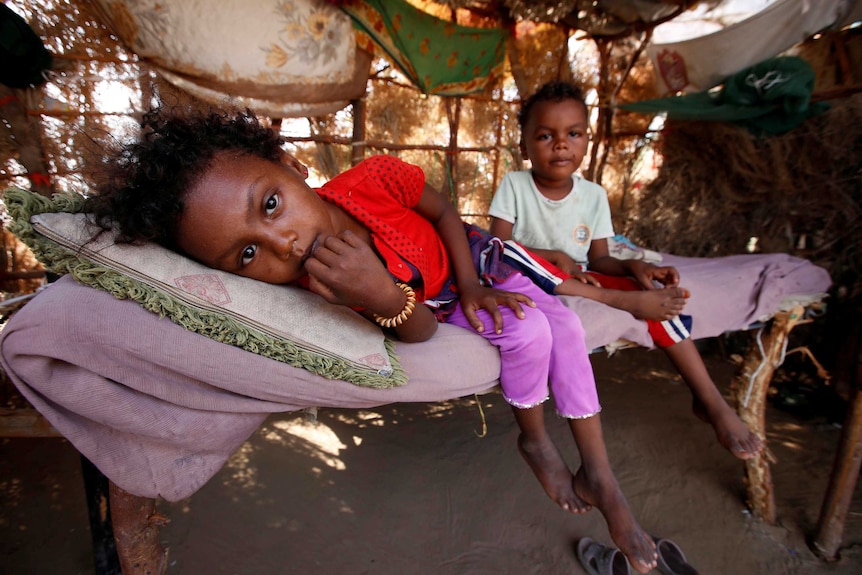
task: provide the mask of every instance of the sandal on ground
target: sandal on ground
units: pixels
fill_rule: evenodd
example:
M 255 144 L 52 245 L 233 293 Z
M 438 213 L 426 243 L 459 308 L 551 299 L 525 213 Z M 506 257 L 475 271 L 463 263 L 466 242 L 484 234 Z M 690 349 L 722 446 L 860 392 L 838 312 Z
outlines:
M 577 556 L 581 564 L 589 575 L 630 575 L 630 569 L 627 559 L 619 549 L 608 547 L 588 537 L 584 537 L 577 542 Z
M 687 562 L 686 558 L 679 546 L 669 539 L 655 538 L 656 547 L 658 556 L 658 569 L 664 575 L 699 575 L 699 572 Z

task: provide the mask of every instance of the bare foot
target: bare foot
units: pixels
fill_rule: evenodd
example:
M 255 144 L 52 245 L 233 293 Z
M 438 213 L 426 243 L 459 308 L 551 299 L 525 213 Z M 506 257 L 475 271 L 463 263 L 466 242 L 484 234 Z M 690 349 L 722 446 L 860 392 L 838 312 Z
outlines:
M 591 506 L 578 497 L 573 484 L 574 478 L 556 446 L 546 435 L 543 440 L 534 441 L 528 440 L 521 434 L 518 440 L 518 448 L 549 497 L 565 510 L 577 514 L 584 513 L 590 510 Z
M 575 474 L 574 489 L 580 499 L 598 508 L 605 518 L 612 539 L 628 560 L 634 569 L 640 573 L 646 573 L 657 567 L 657 552 L 653 538 L 642 529 L 633 517 L 626 500 L 613 476 L 591 478 L 585 468 L 581 467 Z
M 625 292 L 621 297 L 619 307 L 630 313 L 638 319 L 662 321 L 672 319 L 681 313 L 690 295 L 687 289 L 676 287 L 659 289 Z
M 727 449 L 736 457 L 742 460 L 747 460 L 757 455 L 763 448 L 763 444 L 759 436 L 750 430 L 731 407 L 722 402 L 711 415 L 703 403 L 694 398 L 692 406 L 694 414 L 702 420 L 712 425 L 714 429 L 720 444 Z

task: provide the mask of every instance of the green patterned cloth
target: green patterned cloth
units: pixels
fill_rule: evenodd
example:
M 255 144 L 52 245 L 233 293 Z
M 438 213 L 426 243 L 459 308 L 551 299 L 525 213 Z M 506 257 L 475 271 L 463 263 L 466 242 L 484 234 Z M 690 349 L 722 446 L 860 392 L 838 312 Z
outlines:
M 500 29 L 466 27 L 442 20 L 420 10 L 401 0 L 347 0 L 340 6 L 353 20 L 360 46 L 371 52 L 376 52 L 375 48 L 382 49 L 411 81 L 426 94 L 454 96 L 482 91 L 490 80 L 501 73 L 504 65 L 506 32 Z
M 779 135 L 789 131 L 807 119 L 828 109 L 828 105 L 824 103 L 812 103 L 810 99 L 815 79 L 814 71 L 806 61 L 798 57 L 780 57 L 767 60 L 743 70 L 727 78 L 721 90 L 622 104 L 620 108 L 634 112 L 651 113 L 667 112 L 668 119 L 734 122 L 759 135 Z

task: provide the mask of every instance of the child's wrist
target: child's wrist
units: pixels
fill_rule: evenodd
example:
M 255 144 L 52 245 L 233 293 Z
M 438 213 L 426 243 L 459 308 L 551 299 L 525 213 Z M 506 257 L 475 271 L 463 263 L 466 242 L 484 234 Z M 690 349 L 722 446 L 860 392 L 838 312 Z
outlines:
M 396 283 L 403 293 L 405 297 L 405 302 L 401 310 L 392 316 L 386 317 L 373 313 L 372 317 L 375 322 L 382 327 L 387 328 L 393 328 L 402 324 L 412 316 L 416 303 L 416 296 L 414 290 L 408 285 L 404 283 Z

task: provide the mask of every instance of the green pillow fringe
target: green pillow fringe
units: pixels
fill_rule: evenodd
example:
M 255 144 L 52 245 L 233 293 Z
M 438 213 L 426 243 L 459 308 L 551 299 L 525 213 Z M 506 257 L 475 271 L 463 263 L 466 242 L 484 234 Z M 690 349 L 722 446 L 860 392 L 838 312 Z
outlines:
M 218 341 L 300 368 L 330 379 L 347 381 L 357 385 L 376 388 L 389 388 L 406 384 L 408 379 L 395 352 L 395 342 L 387 337 L 384 343 L 394 371 L 390 376 L 383 376 L 368 370 L 363 370 L 342 359 L 323 356 L 301 348 L 291 341 L 273 337 L 222 314 L 196 308 L 158 289 L 82 257 L 35 232 L 30 221 L 31 216 L 44 213 L 80 213 L 84 211 L 85 198 L 76 194 L 56 194 L 51 199 L 16 187 L 4 191 L 3 200 L 12 219 L 5 227 L 31 248 L 36 258 L 50 271 L 60 275 L 69 274 L 81 284 L 109 292 L 118 299 L 130 299 L 163 318 L 167 318 L 188 330 Z

